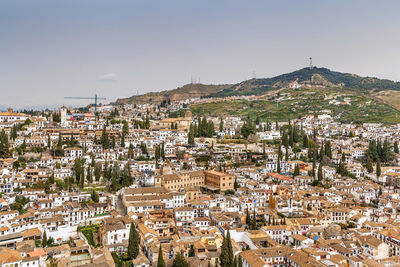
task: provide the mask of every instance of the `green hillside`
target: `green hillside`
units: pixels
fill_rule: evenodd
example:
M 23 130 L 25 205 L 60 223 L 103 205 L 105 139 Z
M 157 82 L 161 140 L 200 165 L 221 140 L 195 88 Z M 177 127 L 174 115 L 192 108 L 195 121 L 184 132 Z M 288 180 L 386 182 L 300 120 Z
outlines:
M 227 115 L 240 116 L 245 116 L 249 115 L 253 118 L 259 116 L 262 121 L 285 121 L 303 116 L 309 114 L 319 114 L 328 112 L 339 121 L 345 123 L 354 123 L 359 124 L 368 122 L 389 124 L 400 123 L 400 112 L 389 105 L 383 103 L 367 96 L 358 95 L 353 92 L 340 89 L 336 90 L 324 89 L 283 89 L 278 93 L 256 101 L 237 100 L 223 101 L 192 105 L 191 109 L 193 113 L 200 116 L 204 115 L 219 116 Z M 347 104 L 344 100 L 348 100 Z
M 273 89 L 287 88 L 289 84 L 296 81 L 298 83 L 303 86 L 312 87 L 339 88 L 345 88 L 348 90 L 364 92 L 387 90 L 400 90 L 400 83 L 391 81 L 386 79 L 381 79 L 369 77 L 361 77 L 357 75 L 332 71 L 326 68 L 305 68 L 289 73 L 270 78 L 248 80 L 232 86 L 224 90 L 209 95 L 206 97 L 221 97 L 239 95 L 259 95 L 267 92 Z

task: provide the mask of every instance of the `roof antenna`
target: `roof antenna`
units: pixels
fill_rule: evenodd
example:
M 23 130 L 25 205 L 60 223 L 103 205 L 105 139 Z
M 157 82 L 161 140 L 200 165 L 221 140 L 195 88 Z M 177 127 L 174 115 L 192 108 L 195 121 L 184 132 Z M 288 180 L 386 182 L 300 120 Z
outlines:
M 310 61 L 309 66 L 310 70 L 314 69 L 313 68 L 312 59 L 312 57 L 309 58 Z

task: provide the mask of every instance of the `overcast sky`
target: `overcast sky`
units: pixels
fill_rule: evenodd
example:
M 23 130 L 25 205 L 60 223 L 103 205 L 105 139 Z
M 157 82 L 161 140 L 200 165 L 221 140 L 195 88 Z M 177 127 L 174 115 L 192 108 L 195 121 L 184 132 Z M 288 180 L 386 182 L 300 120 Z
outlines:
M 261 1 L 209 0 L 194 1 L 188 0 L 125 0 L 64 0 L 1 0 L 0 5 L 0 105 L 17 107 L 43 105 L 64 104 L 68 105 L 86 103 L 63 99 L 64 96 L 91 96 L 97 93 L 110 101 L 140 93 L 176 88 L 190 82 L 192 77 L 200 78 L 201 83 L 233 83 L 252 78 L 255 71 L 257 77 L 268 77 L 296 70 L 308 65 L 308 58 L 312 56 L 315 65 L 327 67 L 334 70 L 391 79 L 400 81 L 400 1 L 352 0 L 291 0 Z

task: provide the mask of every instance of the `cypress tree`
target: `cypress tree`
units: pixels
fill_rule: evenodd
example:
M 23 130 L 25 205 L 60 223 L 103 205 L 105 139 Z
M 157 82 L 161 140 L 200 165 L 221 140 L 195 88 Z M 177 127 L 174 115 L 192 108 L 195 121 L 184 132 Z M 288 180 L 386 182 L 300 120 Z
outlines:
M 315 174 L 316 162 L 317 155 L 316 148 L 314 148 L 313 153 L 313 161 L 312 170 L 312 174 L 313 178 L 315 178 Z
M 10 137 L 13 141 L 14 140 L 17 138 L 17 130 L 16 125 L 13 125 L 10 133 Z M 50 138 L 48 134 L 48 136 L 48 141 Z M 48 143 L 48 148 L 49 146 L 49 141 Z
M 52 172 L 51 177 L 50 175 L 49 180 L 50 184 L 54 184 L 55 181 L 54 172 Z
M 128 134 L 129 132 L 129 126 L 127 121 L 125 119 L 123 122 L 123 126 L 122 131 L 124 136 Z
M 4 130 L 3 129 L 0 133 L 0 158 L 8 158 L 10 156 L 10 152 L 9 147 L 8 137 Z
M 47 245 L 48 240 L 47 237 L 46 231 L 44 231 L 42 238 L 42 246 L 44 249 Z
M 238 267 L 242 267 L 243 266 L 242 257 L 243 256 L 239 255 L 238 260 Z
M 319 154 L 319 161 L 321 162 L 323 158 L 323 157 L 325 154 L 324 146 L 322 143 L 321 146 Z
M 289 144 L 288 137 L 286 130 L 283 130 L 281 141 L 283 146 L 285 146 L 285 147 Z
M 162 251 L 162 247 L 160 243 L 160 245 L 158 259 L 157 263 L 157 267 L 165 267 L 165 261 L 163 259 Z
M 378 155 L 377 149 L 377 145 L 375 140 L 371 140 L 369 143 L 369 147 L 368 148 L 367 153 L 371 158 L 373 161 L 377 161 Z
M 161 151 L 161 158 L 165 159 L 165 149 L 164 142 L 162 142 Z
M 194 145 L 194 131 L 193 124 L 190 124 L 190 127 L 188 135 L 188 144 L 193 145 Z
M 136 259 L 139 253 L 139 236 L 138 234 L 135 226 L 133 222 L 132 224 L 131 222 L 129 239 L 128 248 L 128 257 L 131 259 Z
M 107 131 L 106 132 L 106 127 L 103 127 L 102 135 L 101 138 L 101 142 L 103 146 L 103 149 L 108 149 L 110 145 L 109 137 Z
M 232 245 L 231 243 L 229 229 L 226 236 L 227 237 L 223 236 L 223 242 L 221 247 L 220 264 L 221 267 L 231 267 L 233 263 L 233 252 Z
M 125 133 L 122 133 L 121 140 L 121 147 L 123 147 L 124 149 L 125 145 Z
M 376 175 L 378 178 L 381 174 L 381 165 L 379 160 L 378 159 L 376 166 Z
M 322 165 L 323 164 L 319 164 L 318 171 L 318 175 L 317 173 L 318 179 L 318 181 L 321 182 L 323 178 Z
M 112 136 L 111 141 L 111 148 L 113 148 L 114 150 L 116 143 L 115 136 Z
M 251 230 L 257 230 L 257 223 L 255 209 L 253 211 L 253 215 L 251 223 Z
M 50 135 L 48 135 L 47 146 L 47 147 L 49 150 L 51 146 L 51 142 Z
M 289 157 L 289 149 L 287 145 L 285 148 L 285 161 L 288 161 Z
M 232 266 L 234 258 L 233 250 L 232 246 L 230 233 L 228 229 L 227 234 L 227 238 L 226 236 L 227 242 L 227 250 L 228 254 L 229 264 L 228 266 Z
M 264 142 L 263 144 L 263 158 L 265 161 L 266 157 L 266 146 Z
M 290 126 L 289 131 L 289 146 L 293 147 L 294 143 L 294 133 L 293 128 L 294 127 Z
M 294 176 L 296 176 L 300 175 L 299 165 L 297 163 L 295 166 L 294 172 Z
M 372 161 L 369 155 L 368 154 L 366 164 L 366 168 L 368 172 L 368 173 L 372 173 L 373 172 L 373 168 Z
M 279 173 L 280 175 L 281 171 L 280 162 L 280 157 L 278 157 L 277 166 L 277 173 Z
M 303 147 L 308 147 L 308 139 L 307 135 L 303 132 Z
M 394 153 L 397 153 L 398 155 L 399 151 L 399 147 L 397 139 L 394 143 Z

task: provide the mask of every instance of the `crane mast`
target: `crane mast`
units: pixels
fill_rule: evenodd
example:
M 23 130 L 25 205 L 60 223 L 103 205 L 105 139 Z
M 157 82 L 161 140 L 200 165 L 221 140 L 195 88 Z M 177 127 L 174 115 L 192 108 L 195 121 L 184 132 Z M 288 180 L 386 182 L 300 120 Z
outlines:
M 97 101 L 100 100 L 106 100 L 106 98 L 96 96 L 98 95 L 96 94 L 95 93 L 94 97 L 63 97 L 66 99 L 85 99 L 94 100 L 94 107 L 95 119 L 97 122 Z

